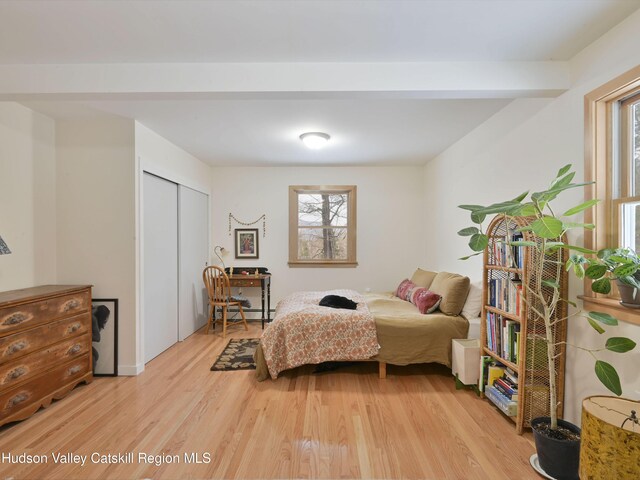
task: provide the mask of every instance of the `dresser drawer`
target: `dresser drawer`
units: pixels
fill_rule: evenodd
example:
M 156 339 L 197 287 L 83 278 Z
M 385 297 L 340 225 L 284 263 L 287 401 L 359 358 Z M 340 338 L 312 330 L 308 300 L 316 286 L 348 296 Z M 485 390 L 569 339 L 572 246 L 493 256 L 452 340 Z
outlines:
M 91 347 L 91 340 L 88 333 L 82 336 L 69 339 L 13 361 L 0 365 L 0 389 L 6 389 L 32 378 L 56 365 L 65 363 L 76 357 L 88 354 Z
M 87 291 L 83 291 L 33 302 L 28 304 L 19 305 L 3 309 L 0 314 L 0 335 L 4 335 L 16 331 L 20 331 L 40 324 L 49 322 L 57 318 L 67 317 L 88 310 L 91 303 L 90 293 Z
M 3 337 L 0 338 L 0 365 L 23 356 L 47 346 L 58 342 L 64 339 L 71 338 L 91 332 L 91 314 L 88 312 L 82 314 L 28 330 Z
M 0 421 L 9 416 L 32 404 L 40 402 L 45 398 L 57 390 L 81 378 L 90 371 L 89 356 L 85 355 L 73 361 L 59 366 L 48 372 L 36 377 L 24 384 L 7 390 L 7 391 L 0 393 Z

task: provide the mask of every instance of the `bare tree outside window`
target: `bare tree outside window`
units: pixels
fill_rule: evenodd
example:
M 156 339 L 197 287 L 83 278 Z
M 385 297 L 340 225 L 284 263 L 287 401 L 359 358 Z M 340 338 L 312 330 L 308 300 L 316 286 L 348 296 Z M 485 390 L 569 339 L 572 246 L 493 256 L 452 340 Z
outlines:
M 321 264 L 352 263 L 355 259 L 355 186 L 310 187 L 302 186 L 290 187 L 290 238 L 290 259 L 290 263 Z

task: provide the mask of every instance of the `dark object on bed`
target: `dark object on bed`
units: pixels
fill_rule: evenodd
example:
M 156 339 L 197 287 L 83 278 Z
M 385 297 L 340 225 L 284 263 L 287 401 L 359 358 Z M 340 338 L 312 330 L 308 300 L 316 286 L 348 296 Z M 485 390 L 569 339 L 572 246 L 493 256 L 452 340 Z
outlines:
M 345 309 L 355 310 L 357 307 L 357 303 L 345 297 L 337 295 L 327 295 L 320 300 L 319 305 L 332 308 Z

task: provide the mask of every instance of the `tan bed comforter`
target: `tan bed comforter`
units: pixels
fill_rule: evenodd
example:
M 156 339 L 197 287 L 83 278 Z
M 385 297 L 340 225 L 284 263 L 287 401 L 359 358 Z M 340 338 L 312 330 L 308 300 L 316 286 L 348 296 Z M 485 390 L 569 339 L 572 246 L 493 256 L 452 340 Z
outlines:
M 369 310 L 374 317 L 380 351 L 370 359 L 395 365 L 403 365 L 436 362 L 447 366 L 451 366 L 451 339 L 467 337 L 469 322 L 462 316 L 448 316 L 438 311 L 431 314 L 420 314 L 414 305 L 398 298 L 391 293 L 377 293 L 363 295 Z M 259 381 L 266 379 L 269 375 L 262 349 L 258 346 L 255 356 L 257 369 L 256 376 Z M 274 321 L 264 332 L 263 337 L 276 322 Z M 347 358 L 334 358 L 333 361 Z
M 339 360 L 364 360 L 376 355 L 379 349 L 374 319 L 361 295 L 351 290 L 334 290 L 325 292 L 299 292 L 288 296 L 278 303 L 274 320 L 265 330 L 261 338 L 260 351 L 256 356 L 265 363 L 270 377 L 276 379 L 280 372 L 303 365 Z M 358 303 L 357 310 L 340 309 L 318 306 L 319 302 L 326 295 L 338 295 L 349 298 Z M 262 365 L 261 375 L 266 374 Z

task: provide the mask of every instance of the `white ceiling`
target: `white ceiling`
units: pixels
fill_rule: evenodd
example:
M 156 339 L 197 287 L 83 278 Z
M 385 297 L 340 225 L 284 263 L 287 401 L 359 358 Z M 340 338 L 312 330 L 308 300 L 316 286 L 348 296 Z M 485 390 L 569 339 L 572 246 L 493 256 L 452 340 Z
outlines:
M 124 63 L 135 64 L 163 63 L 376 62 L 499 62 L 567 60 L 640 7 L 640 0 L 569 0 L 281 1 L 0 1 L 0 65 Z M 510 102 L 504 97 L 460 95 L 453 90 L 446 99 L 402 98 L 395 94 L 362 95 L 337 91 L 324 93 L 292 92 L 288 95 L 251 94 L 201 97 L 174 95 L 169 99 L 131 94 L 126 100 L 84 96 L 82 101 L 28 101 L 22 103 L 55 118 L 84 118 L 112 114 L 136 119 L 195 156 L 214 165 L 424 164 Z M 333 136 L 329 147 L 320 151 L 306 151 L 297 137 L 306 130 L 322 130 Z

